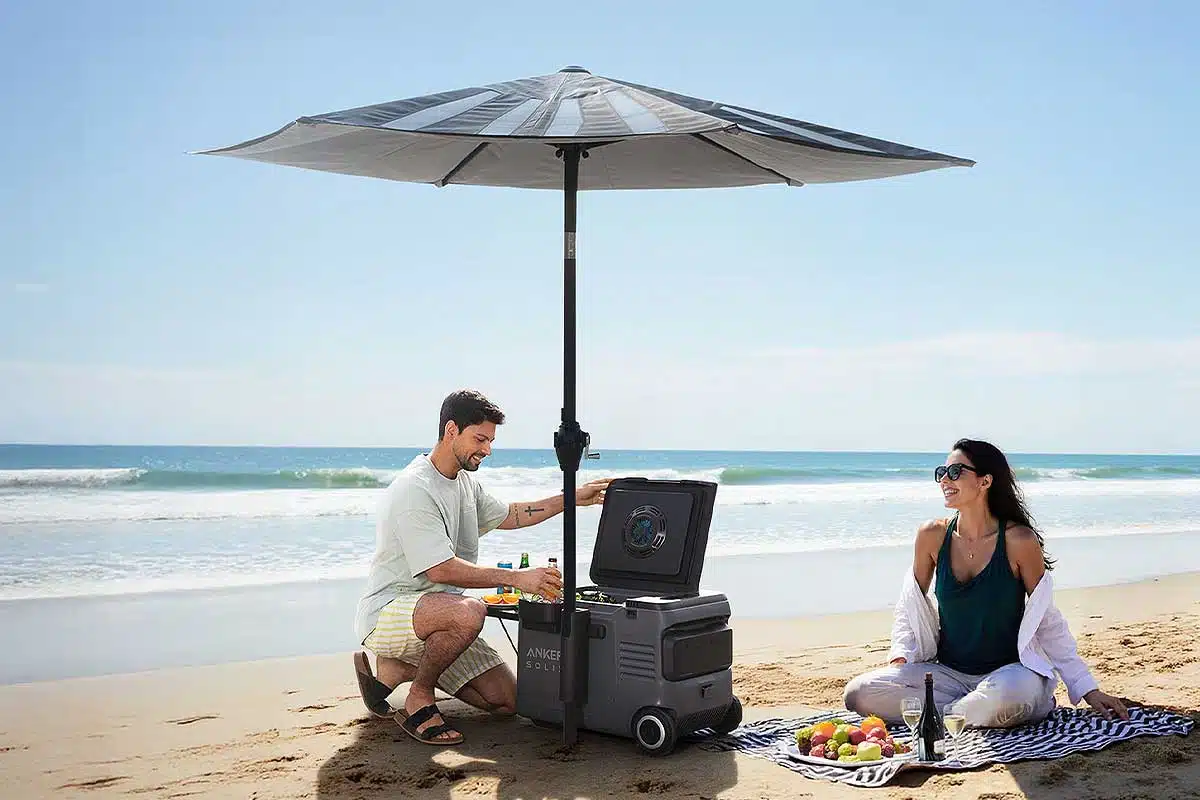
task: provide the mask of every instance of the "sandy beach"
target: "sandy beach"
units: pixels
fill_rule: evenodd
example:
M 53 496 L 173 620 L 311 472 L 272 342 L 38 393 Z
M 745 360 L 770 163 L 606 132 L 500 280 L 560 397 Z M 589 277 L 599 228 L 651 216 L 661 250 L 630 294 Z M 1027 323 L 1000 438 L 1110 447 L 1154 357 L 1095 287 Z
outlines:
M 666 760 L 641 756 L 629 741 L 585 733 L 574 751 L 563 751 L 555 731 L 541 729 L 522 719 L 490 720 L 452 700 L 442 706 L 461 723 L 468 742 L 457 748 L 422 747 L 404 736 L 393 722 L 370 718 L 359 699 L 347 653 L 0 686 L 0 761 L 6 798 L 133 796 L 137 797 L 316 798 L 397 797 L 545 798 L 608 797 L 715 798 L 959 797 L 970 798 L 1200 798 L 1200 736 L 1139 738 L 1095 753 L 952 773 L 907 772 L 883 789 L 858 789 L 805 778 L 765 760 L 732 753 L 714 753 L 683 745 Z M 1138 703 L 1181 710 L 1200 720 L 1200 572 L 1122 585 L 1060 591 L 1057 599 L 1078 637 L 1082 653 L 1108 691 Z M 879 611 L 814 617 L 735 620 L 735 688 L 746 707 L 746 720 L 794 716 L 839 707 L 841 687 L 854 673 L 878 664 L 885 655 L 891 614 Z
M 1200 800 L 1200 272 L 1195 266 L 1196 102 L 1200 1 L 1150 13 L 1133 3 L 948 4 L 687 4 L 684 14 L 633 2 L 539 7 L 397 3 L 41 3 L 4 6 L 0 64 L 6 64 L 0 291 L 0 799 L 729 800 Z M 487 616 L 480 634 L 520 677 L 514 715 L 492 715 L 438 690 L 434 720 L 426 687 L 439 682 L 486 707 L 514 710 L 507 694 L 474 680 L 500 661 L 466 647 L 479 622 L 444 600 L 407 612 L 412 593 L 442 587 L 478 598 L 519 588 Z M 363 646 L 427 666 L 390 694 L 391 718 L 362 666 Z M 933 620 L 912 583 L 932 566 L 940 600 Z M 530 612 L 529 595 L 552 599 L 560 592 L 586 613 Z M 577 742 L 553 722 L 584 708 Z M 403 672 L 369 654 L 376 677 L 398 680 Z

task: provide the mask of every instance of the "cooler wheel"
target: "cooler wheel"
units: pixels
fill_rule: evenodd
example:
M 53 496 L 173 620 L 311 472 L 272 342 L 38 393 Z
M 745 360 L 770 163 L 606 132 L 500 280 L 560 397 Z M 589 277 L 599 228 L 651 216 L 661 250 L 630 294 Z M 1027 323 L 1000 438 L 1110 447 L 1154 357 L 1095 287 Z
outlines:
M 723 735 L 729 733 L 738 727 L 741 723 L 743 718 L 742 707 L 739 699 L 735 696 L 728 707 L 724 716 L 720 722 L 714 726 L 714 730 L 717 735 Z
M 641 710 L 634 716 L 632 724 L 634 738 L 641 750 L 652 756 L 665 756 L 673 751 L 677 741 L 677 729 L 673 718 L 668 712 L 654 707 Z

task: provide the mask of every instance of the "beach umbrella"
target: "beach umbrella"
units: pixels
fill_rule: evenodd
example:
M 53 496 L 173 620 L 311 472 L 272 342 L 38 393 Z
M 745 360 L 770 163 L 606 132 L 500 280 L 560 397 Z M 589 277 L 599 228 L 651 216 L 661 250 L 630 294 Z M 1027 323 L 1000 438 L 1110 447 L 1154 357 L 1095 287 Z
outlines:
M 265 136 L 201 153 L 352 175 L 445 186 L 454 184 L 561 190 L 564 197 L 563 406 L 553 445 L 563 474 L 564 497 L 562 651 L 562 697 L 564 704 L 564 740 L 574 742 L 578 710 L 571 643 L 586 632 L 586 612 L 579 618 L 575 607 L 576 474 L 591 439 L 576 420 L 576 198 L 579 190 L 683 189 L 782 184 L 791 186 L 884 178 L 955 166 L 973 166 L 973 161 L 734 105 L 686 96 L 657 88 L 594 74 L 572 65 L 552 74 L 453 90 L 300 118 Z

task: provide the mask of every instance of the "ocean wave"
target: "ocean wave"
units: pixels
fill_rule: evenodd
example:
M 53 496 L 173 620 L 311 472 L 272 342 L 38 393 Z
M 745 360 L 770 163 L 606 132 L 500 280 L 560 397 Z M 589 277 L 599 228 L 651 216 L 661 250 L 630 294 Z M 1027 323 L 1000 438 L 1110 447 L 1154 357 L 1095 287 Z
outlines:
M 357 467 L 279 469 L 275 471 L 200 471 L 135 467 L 81 469 L 0 469 L 0 491 L 108 490 L 213 491 L 382 489 L 388 485 L 401 469 Z M 602 468 L 590 465 L 580 473 L 580 480 L 599 475 L 633 475 L 664 480 L 692 479 L 712 481 L 726 487 L 760 487 L 876 483 L 932 483 L 932 467 L 882 466 L 774 466 L 732 465 L 703 468 Z M 1015 476 L 1023 482 L 1164 480 L 1200 478 L 1200 464 L 1149 464 L 1081 467 L 1017 467 Z M 477 473 L 481 481 L 495 487 L 525 487 L 551 491 L 561 486 L 562 474 L 557 465 L 536 467 L 486 466 Z
M 0 489 L 55 488 L 103 488 L 134 484 L 147 470 L 137 468 L 106 468 L 104 469 L 36 469 L 0 470 Z
M 374 516 L 383 490 L 331 489 L 181 491 L 124 491 L 28 492 L 6 493 L 0 497 L 0 525 L 18 524 L 118 522 L 183 520 L 280 519 Z M 842 513 L 842 508 L 866 505 L 904 504 L 918 509 L 934 502 L 940 507 L 940 496 L 932 481 L 873 481 L 867 482 L 720 486 L 716 496 L 717 506 L 758 506 L 803 505 Z M 1193 497 L 1200 503 L 1200 479 L 1174 480 L 1048 481 L 1029 482 L 1024 491 L 1029 498 L 1088 498 L 1087 502 L 1127 498 L 1139 499 Z M 502 502 L 528 502 L 562 492 L 558 474 L 550 471 L 541 483 L 510 483 L 487 480 L 483 486 Z M 595 513 L 595 507 L 585 507 L 580 513 Z M 583 472 L 581 482 L 595 476 Z
M 870 468 L 824 467 L 813 468 L 739 466 L 722 468 L 717 474 L 718 482 L 723 485 L 763 485 L 796 483 L 915 478 L 932 475 L 932 468 Z
M 1182 465 L 1155 465 L 1119 465 L 1072 468 L 1036 468 L 1020 467 L 1013 470 L 1018 480 L 1134 480 L 1140 479 L 1155 480 L 1177 478 L 1193 478 L 1200 477 L 1200 466 Z
M 0 488 L 33 489 L 104 488 L 177 489 L 220 489 L 381 488 L 387 486 L 398 471 L 359 468 L 318 468 L 245 473 L 221 471 L 153 470 L 141 468 L 0 470 Z

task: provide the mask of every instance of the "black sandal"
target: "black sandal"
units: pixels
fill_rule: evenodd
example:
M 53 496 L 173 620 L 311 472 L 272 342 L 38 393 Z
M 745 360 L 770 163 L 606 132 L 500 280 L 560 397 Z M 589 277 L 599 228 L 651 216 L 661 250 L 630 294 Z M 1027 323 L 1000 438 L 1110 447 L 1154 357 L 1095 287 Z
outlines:
M 396 712 L 386 700 L 393 690 L 374 677 L 366 653 L 361 651 L 354 654 L 354 662 L 361 695 L 365 705 L 372 714 L 380 718 L 392 718 Z
M 436 746 L 453 746 L 461 744 L 465 738 L 462 733 L 454 729 L 446 723 L 429 727 L 424 730 L 418 730 L 419 726 L 426 722 L 440 711 L 434 702 L 408 715 L 401 711 L 400 715 L 404 717 L 402 722 L 398 720 L 399 726 L 410 736 L 420 742 Z M 457 734 L 457 739 L 439 740 L 435 738 L 446 733 Z

